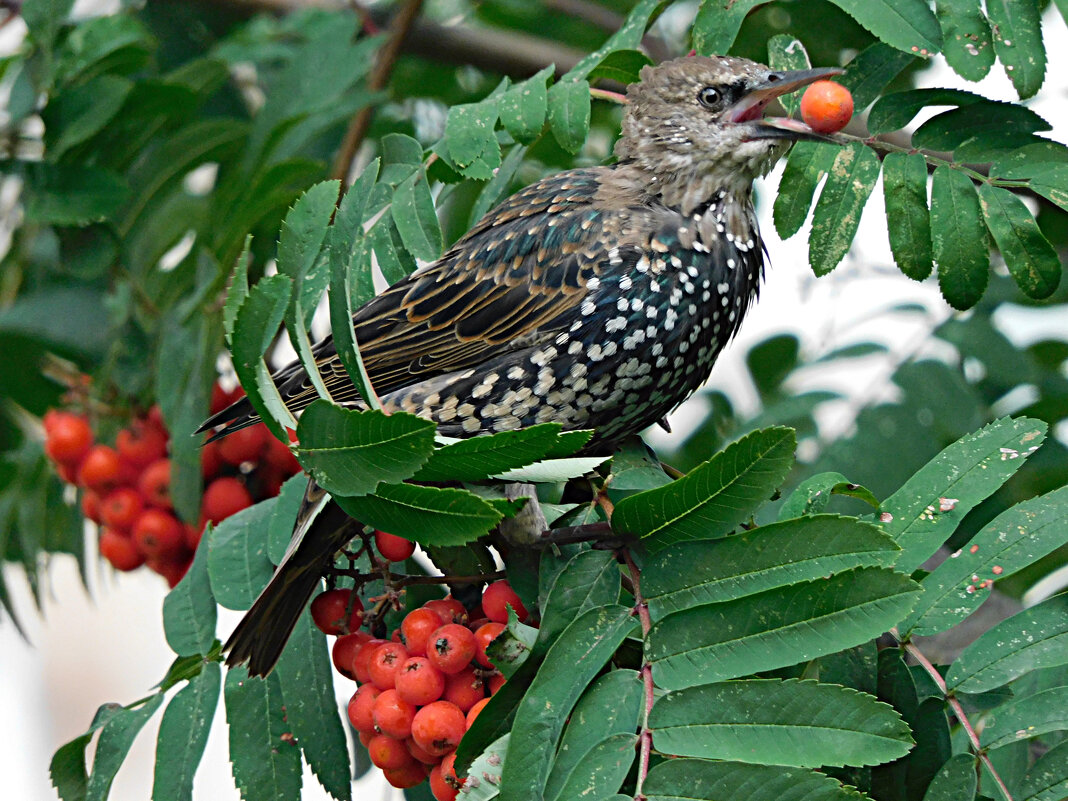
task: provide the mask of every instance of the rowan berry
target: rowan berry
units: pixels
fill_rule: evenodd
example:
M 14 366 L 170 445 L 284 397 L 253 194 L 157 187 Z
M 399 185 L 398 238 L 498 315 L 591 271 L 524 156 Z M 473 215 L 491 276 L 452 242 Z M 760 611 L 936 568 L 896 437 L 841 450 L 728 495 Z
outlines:
M 210 406 L 210 413 L 214 414 L 222 410 L 238 400 L 245 395 L 243 388 L 238 385 L 228 391 L 223 388 L 220 383 L 216 382 L 213 386 L 211 391 Z
M 839 131 L 848 123 L 853 114 L 854 108 L 853 99 L 848 89 L 832 81 L 822 80 L 809 85 L 802 96 L 800 107 L 802 118 L 806 124 L 816 132 L 827 134 Z
M 402 640 L 410 654 L 414 656 L 425 656 L 427 649 L 427 640 L 431 634 L 447 622 L 435 611 L 426 607 L 422 607 L 411 611 L 404 618 L 399 629 Z
M 462 787 L 465 781 L 458 776 L 455 770 L 456 753 L 450 753 L 443 758 L 441 762 L 441 773 L 446 783 L 457 790 Z
M 373 707 L 372 714 L 376 729 L 382 733 L 402 740 L 411 735 L 411 724 L 416 712 L 416 706 L 401 698 L 396 689 L 389 689 L 382 692 L 376 699 Z
M 359 732 L 374 732 L 373 710 L 375 701 L 382 691 L 372 684 L 364 684 L 358 688 L 348 702 L 347 713 L 352 726 Z
M 430 766 L 437 765 L 440 761 L 440 757 L 430 754 L 415 743 L 414 739 L 409 736 L 404 742 L 411 755 L 417 760 L 425 765 Z
M 55 462 L 71 465 L 75 465 L 87 455 L 93 443 L 92 431 L 86 418 L 78 414 L 56 410 L 51 410 L 45 417 L 46 438 L 45 451 Z
M 130 537 L 105 527 L 100 533 L 99 548 L 100 554 L 117 570 L 125 572 L 134 570 L 144 564 L 145 558 Z
M 205 481 L 209 481 L 217 477 L 223 469 L 224 462 L 219 455 L 218 450 L 218 442 L 210 442 L 202 446 L 200 457 L 201 461 L 201 472 Z
M 120 529 L 130 529 L 142 510 L 143 505 L 141 493 L 129 487 L 120 487 L 109 493 L 100 503 L 99 515 L 103 523 L 110 527 Z
M 116 451 L 107 445 L 98 444 L 91 447 L 81 461 L 77 471 L 77 481 L 81 485 L 103 494 L 118 484 L 122 468 L 121 461 Z
M 436 611 L 445 623 L 453 622 L 462 624 L 466 624 L 469 618 L 467 611 L 461 602 L 449 596 L 444 598 L 432 600 L 425 603 L 424 607 Z
M 502 686 L 506 683 L 506 678 L 500 672 L 489 675 L 487 682 L 487 686 L 489 690 L 490 696 L 495 695 Z
M 368 666 L 368 673 L 371 680 L 376 686 L 383 690 L 395 688 L 395 676 L 409 656 L 403 645 L 391 641 L 377 647 L 371 656 Z
M 384 769 L 392 769 L 399 768 L 410 762 L 415 761 L 408 751 L 403 742 L 384 734 L 379 734 L 370 740 L 367 747 L 371 761 L 378 767 Z
M 395 688 L 400 697 L 409 703 L 421 706 L 441 698 L 446 686 L 446 677 L 423 656 L 413 656 L 404 662 L 395 677 Z
M 273 436 L 268 438 L 268 442 L 263 459 L 266 464 L 274 468 L 284 476 L 288 477 L 300 473 L 302 469 L 292 450 Z
M 482 709 L 489 703 L 490 699 L 489 697 L 482 699 L 476 703 L 467 711 L 466 718 L 466 725 L 469 730 L 474 723 Z
M 376 530 L 374 536 L 375 548 L 382 557 L 390 562 L 400 562 L 412 556 L 415 550 L 415 543 L 402 537 Z
M 232 477 L 220 477 L 211 482 L 205 490 L 202 501 L 202 516 L 213 523 L 217 523 L 235 513 L 252 505 L 253 500 L 247 489 L 239 479 Z
M 153 462 L 143 469 L 137 483 L 138 488 L 146 503 L 161 509 L 169 509 L 173 506 L 170 496 L 171 464 L 170 459 L 162 458 Z
M 469 666 L 461 671 L 446 677 L 446 684 L 444 692 L 441 697 L 445 700 L 455 704 L 466 714 L 477 702 L 485 698 L 486 694 L 484 683 L 473 667 Z
M 378 646 L 386 643 L 388 641 L 382 639 L 374 638 L 364 643 L 357 651 L 353 658 L 352 667 L 352 672 L 356 680 L 362 684 L 370 682 L 369 667 L 371 657 Z
M 163 577 L 171 588 L 175 587 L 187 573 L 192 561 L 192 554 L 184 550 L 178 554 L 171 554 L 146 558 L 146 564 L 149 568 Z
M 362 623 L 363 613 L 363 605 L 359 597 L 354 595 L 348 587 L 323 591 L 312 601 L 311 612 L 314 624 L 325 634 L 334 635 L 348 634 L 358 629 Z
M 97 523 L 102 523 L 101 510 L 101 506 L 102 500 L 99 494 L 91 490 L 87 490 L 82 494 L 81 509 L 84 517 Z
M 143 511 L 134 522 L 131 531 L 134 542 L 146 557 L 162 557 L 171 556 L 183 550 L 185 546 L 184 533 L 182 526 L 174 516 L 162 510 L 149 508 Z
M 528 613 L 519 597 L 511 587 L 506 579 L 494 582 L 485 588 L 482 598 L 482 605 L 486 616 L 492 621 L 502 623 L 508 623 L 507 606 L 512 606 L 520 622 L 526 621 Z
M 369 641 L 371 637 L 368 633 L 361 631 L 339 636 L 335 641 L 331 650 L 332 661 L 337 671 L 342 675 L 351 679 L 355 677 L 352 671 L 353 660 L 357 652 L 365 642 Z
M 141 468 L 167 456 L 167 437 L 160 429 L 152 425 L 148 425 L 141 421 L 136 421 L 128 428 L 120 430 L 116 437 L 116 448 L 121 458 L 125 461 Z
M 358 738 L 361 744 L 366 749 L 373 738 L 377 735 L 372 728 L 371 730 L 362 731 L 358 730 Z
M 426 705 L 418 710 L 412 723 L 412 737 L 419 746 L 429 753 L 441 756 L 456 748 L 466 729 L 466 721 L 464 713 L 453 703 L 440 700 Z
M 449 623 L 439 628 L 430 635 L 427 642 L 427 659 L 444 674 L 458 673 L 471 663 L 477 650 L 474 634 L 464 626 L 454 623 Z
M 504 631 L 506 627 L 504 623 L 494 622 L 488 622 L 475 629 L 474 633 L 477 647 L 476 658 L 477 663 L 486 669 L 491 669 L 495 667 L 492 663 L 487 654 L 487 649 L 491 642 Z
M 408 789 L 419 785 L 426 779 L 427 775 L 424 765 L 417 761 L 413 760 L 398 768 L 388 769 L 383 769 L 383 775 L 391 786 L 401 789 Z
M 218 452 L 223 461 L 234 466 L 238 466 L 245 462 L 258 462 L 266 449 L 268 439 L 272 437 L 263 424 L 253 426 L 241 429 L 219 440 Z
M 458 789 L 450 785 L 446 780 L 443 774 L 441 763 L 431 769 L 429 776 L 429 784 L 432 795 L 436 801 L 455 801 L 458 794 Z

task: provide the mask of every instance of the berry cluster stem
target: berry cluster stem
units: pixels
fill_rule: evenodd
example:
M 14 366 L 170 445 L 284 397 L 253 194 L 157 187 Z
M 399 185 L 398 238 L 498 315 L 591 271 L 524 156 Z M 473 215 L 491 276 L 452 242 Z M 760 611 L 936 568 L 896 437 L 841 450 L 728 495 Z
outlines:
M 646 797 L 643 791 L 644 782 L 648 774 L 652 745 L 652 733 L 649 727 L 649 719 L 655 699 L 654 687 L 650 664 L 644 659 L 639 673 L 644 689 L 644 700 L 639 737 L 639 765 L 634 797 L 634 801 L 645 801 Z M 635 599 L 634 613 L 638 616 L 642 629 L 643 641 L 648 637 L 652 624 L 648 606 L 641 592 L 640 581 L 640 570 L 635 563 L 628 549 L 622 548 L 620 553 L 628 569 L 632 592 Z
M 930 677 L 962 726 L 976 755 L 986 767 L 998 788 L 1003 801 L 1014 801 L 1010 791 L 992 763 L 987 752 L 981 745 L 976 731 L 967 716 L 959 700 L 949 691 L 942 676 L 930 661 L 913 642 L 902 638 L 896 629 L 892 629 L 891 634 L 900 641 L 904 649 L 921 667 Z

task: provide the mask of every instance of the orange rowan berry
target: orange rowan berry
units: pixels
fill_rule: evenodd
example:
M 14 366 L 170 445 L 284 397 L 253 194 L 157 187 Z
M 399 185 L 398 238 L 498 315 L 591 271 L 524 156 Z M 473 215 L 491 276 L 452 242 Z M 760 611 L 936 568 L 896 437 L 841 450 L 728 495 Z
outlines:
M 816 132 L 827 134 L 836 132 L 844 128 L 853 115 L 854 105 L 852 96 L 848 89 L 832 81 L 822 80 L 815 82 L 808 86 L 801 99 L 800 108 L 802 118 L 806 124 Z

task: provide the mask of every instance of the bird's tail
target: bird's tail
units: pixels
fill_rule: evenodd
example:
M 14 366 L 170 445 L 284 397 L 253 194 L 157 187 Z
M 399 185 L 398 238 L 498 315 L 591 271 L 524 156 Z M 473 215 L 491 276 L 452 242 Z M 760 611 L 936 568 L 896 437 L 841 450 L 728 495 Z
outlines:
M 252 406 L 247 397 L 242 397 L 227 407 L 208 418 L 194 433 L 198 434 L 207 431 L 215 431 L 206 443 L 213 442 L 239 430 L 257 424 L 261 419 Z
M 290 544 L 274 575 L 235 629 L 222 650 L 228 651 L 227 666 L 233 667 L 247 661 L 250 676 L 265 676 L 273 669 L 306 605 L 319 586 L 322 576 L 332 563 L 335 553 L 352 538 L 354 523 L 313 480 L 309 482 Z

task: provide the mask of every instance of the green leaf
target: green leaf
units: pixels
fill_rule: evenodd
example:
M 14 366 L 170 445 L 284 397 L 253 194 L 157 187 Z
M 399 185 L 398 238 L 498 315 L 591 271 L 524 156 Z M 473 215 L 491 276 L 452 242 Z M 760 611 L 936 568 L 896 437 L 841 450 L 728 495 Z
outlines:
M 272 563 L 276 565 L 281 563 L 293 537 L 295 521 L 302 506 L 308 483 L 307 476 L 301 472 L 284 481 L 274 505 L 267 528 L 267 556 Z
M 983 748 L 990 750 L 1049 732 L 1068 729 L 1068 686 L 1061 686 L 1009 701 L 987 715 L 983 729 L 978 737 Z
M 974 799 L 977 785 L 976 758 L 969 753 L 962 753 L 954 756 L 946 762 L 932 780 L 924 796 L 922 801 L 970 801 Z
M 962 90 L 939 88 L 915 89 L 882 96 L 871 109 L 868 120 L 869 131 L 873 134 L 886 133 L 904 128 L 924 107 L 942 105 L 962 106 L 985 101 L 984 96 Z
M 563 80 L 553 85 L 548 91 L 548 121 L 553 135 L 561 146 L 570 153 L 578 153 L 585 141 L 589 128 L 591 109 L 588 81 L 583 80 Z
M 932 271 L 933 261 L 931 223 L 927 202 L 927 167 L 925 158 L 918 154 L 891 153 L 886 156 L 883 162 L 884 197 L 890 246 L 899 269 L 908 277 L 918 281 L 926 279 Z
M 379 266 L 387 282 L 391 286 L 409 275 L 416 267 L 416 261 L 404 248 L 390 211 L 386 211 L 367 234 L 368 245 L 374 253 Z M 357 282 L 358 288 L 354 286 L 352 304 L 357 307 L 374 297 L 374 288 L 370 278 L 370 258 L 360 258 L 359 269 L 364 270 L 363 264 L 367 263 L 367 281 L 360 278 Z
M 839 150 L 837 145 L 819 142 L 797 142 L 791 150 L 781 179 L 773 210 L 773 217 L 776 229 L 780 236 L 785 239 L 797 234 L 808 215 L 817 186 L 834 162 Z
M 767 40 L 768 66 L 773 70 L 780 71 L 799 70 L 811 68 L 811 62 L 808 54 L 800 40 L 792 35 L 778 34 Z M 791 117 L 799 112 L 801 94 L 798 91 L 779 97 L 779 101 Z
M 62 801 L 84 801 L 87 788 L 87 780 L 85 760 L 85 751 L 91 740 L 94 732 L 103 726 L 116 716 L 125 711 L 125 708 L 117 704 L 105 704 L 99 707 L 89 728 L 86 732 L 60 747 L 54 754 L 49 767 L 50 779 Z
M 244 666 L 229 669 L 225 680 L 224 697 L 229 736 L 229 751 L 234 779 L 243 801 L 297 801 L 300 797 L 302 779 L 300 749 L 292 737 L 286 718 L 279 677 L 273 673 L 264 678 L 250 678 Z
M 987 598 L 994 583 L 1026 567 L 1068 542 L 1068 486 L 1023 502 L 1005 511 L 978 532 L 967 547 L 949 557 L 921 582 L 924 592 L 917 607 L 901 627 L 903 631 L 913 634 L 932 634 L 949 628 L 967 617 Z
M 531 143 L 541 132 L 545 124 L 548 98 L 547 81 L 553 76 L 553 67 L 549 66 L 524 81 L 513 86 L 504 93 L 499 102 L 499 113 L 501 121 L 507 131 L 520 143 Z
M 92 769 L 88 777 L 85 801 L 104 801 L 108 797 L 113 780 L 140 730 L 162 705 L 164 693 L 157 693 L 149 698 L 137 709 L 123 708 L 111 717 L 103 727 L 96 748 Z
M 234 323 L 232 350 L 234 368 L 253 407 L 277 439 L 288 441 L 286 428 L 296 428 L 296 421 L 285 405 L 278 390 L 271 377 L 264 355 L 271 346 L 285 313 L 292 291 L 292 281 L 288 276 L 277 274 L 262 279 L 252 288 L 238 310 Z
M 1068 595 L 1062 594 L 1050 598 L 999 623 L 984 633 L 961 653 L 945 676 L 948 690 L 970 693 L 978 693 L 997 688 L 1032 670 L 1068 664 Z
M 510 735 L 505 733 L 490 744 L 473 762 L 469 771 L 457 771 L 458 775 L 476 777 L 479 781 L 468 781 L 463 791 L 464 801 L 489 801 L 498 797 L 501 775 L 506 760 Z
M 691 801 L 695 799 L 744 799 L 748 801 L 862 801 L 866 798 L 851 787 L 844 787 L 827 775 L 804 769 L 696 759 L 680 758 L 665 761 L 655 766 L 649 773 L 644 789 L 648 801 Z
M 560 799 L 602 798 L 620 789 L 626 778 L 637 755 L 635 747 L 639 736 L 634 733 L 620 733 L 606 737 L 585 753 L 582 762 L 572 770 L 555 798 Z
M 460 545 L 471 541 L 488 532 L 502 519 L 503 514 L 489 503 L 467 491 L 458 489 L 427 487 L 408 484 L 383 484 L 379 485 L 374 494 L 354 498 L 340 497 L 334 498 L 349 515 L 368 525 L 393 533 L 424 545 Z
M 640 0 L 634 6 L 616 32 L 610 36 L 600 48 L 581 59 L 565 76 L 565 81 L 576 81 L 586 77 L 607 57 L 614 52 L 626 49 L 637 49 L 641 44 L 646 30 L 652 17 L 663 4 L 663 0 Z
M 189 656 L 208 653 L 215 639 L 217 610 L 208 575 L 208 548 L 197 548 L 193 561 L 186 574 L 163 600 L 163 624 L 168 645 L 178 656 Z
M 472 207 L 468 217 L 468 227 L 472 229 L 491 209 L 496 207 L 508 192 L 516 178 L 516 174 L 524 160 L 528 147 L 518 145 L 511 148 L 505 157 L 500 168 L 495 171 L 493 176 L 485 185 Z M 379 257 L 380 266 L 383 260 Z
M 79 226 L 111 219 L 128 199 L 129 188 L 125 180 L 114 172 L 99 167 L 76 165 L 57 165 L 45 162 L 22 162 L 0 161 L 0 173 L 20 175 L 24 181 L 23 200 L 26 221 L 46 225 Z
M 251 236 L 247 236 L 243 250 L 235 264 L 222 313 L 225 338 L 227 345 L 232 347 L 232 339 L 237 313 L 249 294 L 248 270 L 250 258 Z
M 937 20 L 925 0 L 830 0 L 836 5 L 851 16 L 862 26 L 871 32 L 880 40 L 904 52 L 928 56 L 940 51 L 942 44 L 942 32 Z
M 320 259 L 320 254 L 329 233 L 329 222 L 334 213 L 341 182 L 334 180 L 316 184 L 299 197 L 282 222 L 278 244 L 277 263 L 279 272 L 291 277 L 299 291 L 293 293 L 286 320 L 294 346 L 300 354 L 300 348 L 295 338 L 297 330 L 306 332 L 307 321 L 303 318 L 315 308 L 330 278 L 325 261 Z M 296 315 L 299 306 L 303 315 Z M 317 262 L 323 266 L 315 270 Z M 306 370 L 310 365 L 304 360 Z
M 588 609 L 615 604 L 619 601 L 620 585 L 619 567 L 611 553 L 605 551 L 587 550 L 574 555 L 556 576 L 548 593 L 543 609 L 538 638 L 539 646 L 544 647 L 554 641 L 575 619 Z
M 1059 801 L 1068 795 L 1068 742 L 1062 742 L 1035 761 L 1028 773 L 1017 796 L 1022 801 Z
M 1003 485 L 1043 441 L 1046 428 L 1043 422 L 1026 418 L 1003 418 L 951 444 L 912 476 L 903 486 L 882 504 L 883 528 L 904 548 L 897 565 L 899 570 L 911 572 L 925 562 L 951 534 L 969 511 Z
M 693 46 L 699 55 L 714 55 L 727 54 L 733 45 L 744 20 L 751 10 L 765 3 L 769 0 L 703 0 L 693 24 L 691 34 Z
M 840 571 L 859 567 L 892 565 L 900 552 L 891 539 L 876 526 L 853 518 L 830 515 L 815 515 L 774 523 L 720 540 L 680 543 L 663 550 L 645 564 L 642 576 L 642 586 L 653 619 L 658 620 L 671 613 L 708 603 L 728 601 L 803 581 L 814 581 Z
M 285 712 L 285 719 L 302 750 L 309 767 L 329 794 L 339 801 L 347 801 L 352 797 L 349 756 L 344 733 L 333 691 L 333 669 L 325 637 L 313 624 L 309 610 L 304 611 L 280 657 L 274 672 L 278 676 Z
M 492 176 L 492 170 L 501 165 L 500 146 L 496 137 L 495 128 L 498 117 L 498 98 L 492 97 L 477 103 L 455 105 L 450 108 L 446 120 L 444 141 L 451 161 L 467 177 L 487 179 Z
M 881 568 L 862 568 L 839 573 L 829 578 L 795 584 L 720 603 L 712 603 L 669 614 L 654 625 L 646 640 L 645 653 L 657 685 L 666 689 L 678 689 L 782 667 L 848 648 L 875 638 L 896 624 L 914 605 L 921 588 L 901 573 Z
M 987 0 L 986 7 L 993 33 L 994 50 L 1002 63 L 1020 98 L 1024 99 L 1034 96 L 1043 84 L 1046 68 L 1046 55 L 1042 40 L 1040 11 L 1037 4 L 1028 0 Z
M 335 348 L 339 359 L 366 405 L 373 410 L 380 410 L 380 403 L 372 385 L 358 347 L 354 326 L 354 296 L 366 295 L 368 300 L 374 295 L 371 272 L 371 256 L 368 240 L 359 236 L 350 253 L 340 248 L 330 248 L 331 277 L 329 299 L 330 318 Z
M 742 522 L 777 489 L 792 468 L 795 437 L 792 428 L 774 427 L 750 433 L 693 470 L 685 477 L 663 487 L 646 491 L 623 499 L 615 508 L 611 521 L 615 530 L 648 539 L 647 546 L 654 550 L 687 539 L 705 539 L 726 534 Z
M 943 53 L 947 62 L 961 77 L 973 82 L 981 80 L 989 71 L 995 59 L 989 22 L 983 13 L 979 0 L 936 0 L 936 14 L 943 32 Z
M 427 261 L 434 261 L 440 256 L 442 247 L 442 234 L 424 169 L 415 172 L 398 186 L 394 194 L 392 208 L 393 218 L 405 247 L 417 258 Z
M 1009 190 L 983 183 L 979 188 L 979 199 L 986 224 L 1013 278 L 1024 293 L 1035 299 L 1043 299 L 1050 296 L 1057 288 L 1061 277 L 1061 264 L 1058 254 L 1039 228 L 1037 222 L 1021 199 Z
M 207 567 L 215 600 L 225 608 L 243 610 L 248 609 L 269 580 L 275 568 L 266 555 L 267 528 L 277 501 L 271 498 L 234 514 L 224 520 L 206 536 L 208 555 Z
M 54 97 L 42 111 L 41 116 L 45 126 L 45 144 L 47 157 L 51 161 L 58 161 L 63 154 L 72 147 L 85 141 L 99 132 L 121 109 L 134 84 L 125 78 L 113 75 L 103 75 L 82 84 L 68 88 Z
M 923 123 L 914 133 L 912 140 L 915 147 L 939 150 L 954 150 L 973 137 L 1003 138 L 1051 130 L 1050 124 L 1029 108 L 1015 104 L 983 100 L 940 113 Z
M 192 799 L 193 779 L 203 754 L 217 707 L 221 686 L 221 668 L 217 662 L 205 662 L 200 672 L 189 680 L 188 684 L 172 698 L 163 715 L 158 735 L 152 797 L 156 801 L 188 801 Z
M 982 297 L 989 279 L 989 259 L 986 230 L 982 220 L 978 195 L 971 179 L 965 174 L 942 164 L 934 172 L 931 194 L 931 224 L 933 252 L 938 268 L 939 285 L 943 296 L 950 305 L 959 310 L 971 308 Z
M 480 481 L 510 469 L 525 466 L 542 459 L 556 443 L 562 426 L 558 423 L 545 423 L 514 431 L 506 431 L 490 435 L 474 437 L 449 444 L 434 450 L 427 461 L 414 477 L 417 481 Z
M 558 459 L 546 459 L 524 467 L 516 468 L 496 474 L 494 478 L 510 482 L 551 483 L 563 482 L 576 477 L 584 475 L 594 470 L 610 457 L 604 456 L 576 457 Z
M 542 796 L 550 771 L 558 740 L 566 720 L 582 693 L 637 623 L 629 609 L 621 606 L 605 606 L 589 609 L 572 622 L 548 651 L 545 660 L 519 705 L 512 726 L 508 757 L 501 776 L 501 801 L 525 801 Z
M 796 517 L 820 513 L 825 509 L 832 495 L 840 495 L 857 498 L 877 509 L 880 505 L 878 500 L 867 488 L 849 481 L 844 475 L 834 472 L 825 472 L 813 476 L 802 482 L 791 494 L 781 508 L 778 517 L 780 521 Z
M 414 475 L 427 460 L 433 447 L 434 427 L 432 422 L 401 411 L 389 415 L 377 410 L 349 410 L 320 399 L 313 402 L 302 414 L 297 430 L 300 445 L 296 453 L 302 465 L 323 488 L 333 494 L 352 496 L 370 493 L 382 482 L 391 483 L 402 481 Z
M 809 245 L 809 263 L 817 276 L 825 275 L 833 270 L 843 259 L 856 233 L 864 206 L 879 177 L 881 162 L 872 149 L 859 143 L 853 143 L 840 149 L 827 175 L 827 181 L 814 210 Z
M 653 745 L 659 752 L 685 756 L 804 767 L 880 764 L 904 756 L 914 744 L 908 726 L 892 707 L 867 694 L 837 685 L 795 680 L 761 679 L 709 684 L 669 693 L 657 700 L 648 722 L 653 731 Z
M 625 86 L 639 81 L 642 67 L 653 64 L 650 58 L 639 50 L 629 49 L 621 49 L 608 54 L 590 73 L 587 77 L 591 82 L 601 79 L 614 81 Z
M 846 65 L 845 72 L 834 80 L 849 89 L 853 97 L 855 110 L 860 111 L 875 101 L 890 82 L 906 68 L 918 60 L 915 57 L 877 40 L 858 54 Z
M 619 788 L 600 789 L 595 793 L 583 793 L 581 787 L 592 785 L 592 780 L 609 772 L 604 770 L 597 763 L 595 750 L 611 738 L 632 737 L 637 728 L 643 701 L 643 688 L 638 672 L 631 670 L 613 670 L 597 679 L 584 693 L 576 706 L 564 731 L 560 746 L 545 788 L 544 798 L 548 801 L 563 801 L 583 797 L 600 797 Z M 613 743 L 621 744 L 623 739 L 614 739 Z
M 1068 208 L 1068 165 L 1060 164 L 1047 164 L 1038 169 L 1028 182 L 1028 186 L 1036 192 L 1062 208 Z

